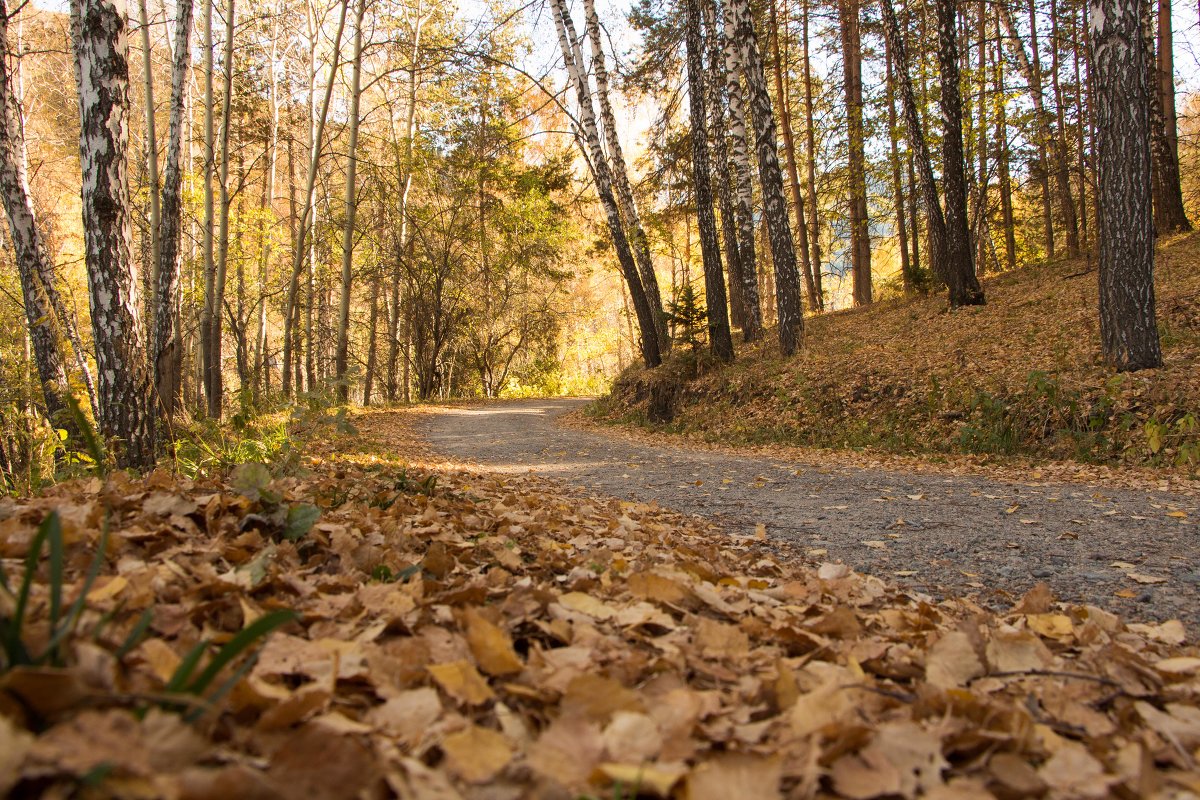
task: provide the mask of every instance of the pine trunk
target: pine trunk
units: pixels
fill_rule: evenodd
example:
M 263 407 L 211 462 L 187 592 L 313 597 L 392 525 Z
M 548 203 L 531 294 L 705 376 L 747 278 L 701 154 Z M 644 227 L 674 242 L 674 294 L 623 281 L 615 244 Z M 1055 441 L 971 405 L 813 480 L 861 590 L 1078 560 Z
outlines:
M 1097 154 L 1099 169 L 1099 194 L 1097 200 L 1099 235 L 1100 328 L 1104 359 L 1121 372 L 1161 366 L 1162 358 L 1156 319 L 1153 275 L 1155 238 L 1150 191 L 1150 171 L 1147 58 L 1139 28 L 1139 0 L 1090 0 L 1089 23 L 1096 92 Z
M 945 204 L 946 250 L 945 278 L 948 288 L 951 307 L 984 304 L 984 295 L 976 276 L 967 205 L 966 174 L 962 134 L 962 106 L 959 88 L 959 73 L 956 0 L 936 0 L 939 32 L 938 49 L 940 72 L 940 102 L 943 120 L 942 150 L 943 154 L 942 177 Z
M 867 201 L 865 138 L 863 118 L 862 59 L 858 0 L 839 0 L 838 7 L 842 47 L 843 79 L 847 117 L 849 193 L 853 300 L 855 306 L 869 305 L 872 301 L 871 250 Z

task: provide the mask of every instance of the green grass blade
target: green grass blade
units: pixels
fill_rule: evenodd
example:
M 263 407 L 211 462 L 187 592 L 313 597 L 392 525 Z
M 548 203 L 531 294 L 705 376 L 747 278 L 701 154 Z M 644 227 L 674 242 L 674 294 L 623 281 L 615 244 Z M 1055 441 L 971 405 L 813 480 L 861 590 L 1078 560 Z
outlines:
M 6 651 L 15 654 L 20 653 L 22 662 L 27 661 L 28 655 L 21 638 L 30 593 L 39 563 L 41 550 L 48 536 L 52 525 L 58 524 L 58 512 L 51 511 L 41 524 L 31 544 L 26 560 L 25 568 L 9 627 Z
M 70 608 L 66 617 L 57 628 L 52 628 L 52 634 L 44 655 L 50 654 L 63 643 L 74 629 L 86 605 L 86 598 L 99 574 L 104 561 L 109 532 L 107 517 L 103 525 L 96 553 L 78 596 Z M 60 660 L 64 654 L 58 653 Z
M 114 653 L 116 659 L 120 660 L 141 642 L 153 619 L 153 613 L 152 609 L 145 609 L 121 645 Z
M 243 629 L 225 644 L 201 673 L 187 688 L 188 692 L 199 695 L 203 693 L 223 668 L 252 646 L 257 641 L 266 636 L 275 629 L 297 618 L 297 614 L 290 610 L 278 610 L 264 615 Z
M 194 646 L 182 660 L 166 685 L 164 690 L 169 693 L 184 691 L 184 687 L 199 663 L 209 644 L 208 640 L 203 640 Z
M 217 688 L 213 693 L 203 700 L 203 705 L 196 707 L 185 715 L 184 720 L 189 723 L 194 722 L 200 718 L 209 710 L 218 704 L 256 664 L 264 647 L 261 647 L 249 657 L 223 682 Z

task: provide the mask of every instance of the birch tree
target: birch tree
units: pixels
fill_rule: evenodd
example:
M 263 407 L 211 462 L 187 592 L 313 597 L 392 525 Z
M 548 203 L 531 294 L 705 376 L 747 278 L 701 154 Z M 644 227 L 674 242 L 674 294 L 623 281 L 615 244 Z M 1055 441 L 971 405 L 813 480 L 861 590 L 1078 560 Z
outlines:
M 154 387 L 145 358 L 143 331 L 139 322 L 138 284 L 132 257 L 132 233 L 127 168 L 129 117 L 128 29 L 125 4 L 120 0 L 71 0 L 71 18 L 81 125 L 80 134 L 81 192 L 85 255 L 98 378 L 99 430 L 116 445 L 116 462 L 123 467 L 149 468 L 155 458 Z
M 0 0 L 0 123 L 4 126 L 0 139 L 0 190 L 9 224 L 9 230 L 22 289 L 22 296 L 34 358 L 44 399 L 47 416 L 56 420 L 66 407 L 67 378 L 63 355 L 58 338 L 55 334 L 54 311 L 51 306 L 53 266 L 49 251 L 40 229 L 29 186 L 24 128 L 14 73 L 16 61 L 9 51 L 8 29 L 10 16 L 6 0 Z
M 568 76 L 568 82 L 575 90 L 579 108 L 579 134 L 587 148 L 586 152 L 617 255 L 619 265 L 630 293 L 638 322 L 643 363 L 648 367 L 654 367 L 661 363 L 661 350 L 658 345 L 658 335 L 653 313 L 638 271 L 629 241 L 625 233 L 613 187 L 610 167 L 602 147 L 591 93 L 582 62 L 582 55 L 575 43 L 574 27 L 563 0 L 551 0 L 562 53 Z
M 191 61 L 190 41 L 193 12 L 193 0 L 177 0 L 173 55 L 168 135 L 158 236 L 158 256 L 154 323 L 151 356 L 161 415 L 167 420 L 173 415 L 180 399 L 183 349 L 179 333 L 183 170 L 182 151 L 185 122 L 184 114 Z
M 321 106 L 313 125 L 313 137 L 304 189 L 304 201 L 299 207 L 299 215 L 293 247 L 293 260 L 287 295 L 284 322 L 283 368 L 283 389 L 285 396 L 292 396 L 292 361 L 298 308 L 299 280 L 305 265 L 306 243 L 309 237 L 309 221 L 311 217 L 317 174 L 321 158 L 321 144 L 340 60 L 341 43 L 345 25 L 349 0 L 341 0 L 338 23 L 333 43 L 333 56 Z M 309 308 L 311 312 L 312 300 L 310 296 Z
M 644 230 L 630 182 L 625 159 L 617 131 L 617 121 L 610 101 L 608 73 L 594 0 L 584 0 L 585 31 L 591 45 L 592 67 L 596 82 L 596 93 L 600 114 L 600 120 L 617 198 L 646 296 L 655 318 L 660 350 L 665 353 L 671 349 L 671 341 L 666 322 L 660 291 L 649 248 L 649 240 Z M 577 46 L 574 50 L 578 62 L 583 62 Z
M 732 361 L 734 355 L 727 310 L 727 298 L 714 212 L 710 175 L 703 53 L 699 0 L 685 0 L 686 20 L 685 40 L 690 114 L 693 184 L 696 203 L 705 280 L 707 323 L 710 351 L 719 359 L 726 362 Z
M 346 216 L 343 229 L 341 285 L 335 370 L 338 397 L 343 404 L 349 398 L 349 386 L 347 380 L 347 368 L 349 345 L 349 324 L 356 214 L 357 210 L 356 183 L 358 139 L 360 119 L 361 71 L 363 44 L 363 28 L 366 5 L 365 0 L 357 0 L 353 46 L 349 125 L 348 157 L 345 194 Z
M 742 66 L 735 31 L 733 16 L 728 5 L 720 6 L 721 0 L 716 0 L 722 22 L 726 85 L 729 107 L 729 155 L 736 200 L 735 209 L 737 225 L 738 249 L 741 262 L 743 337 L 746 342 L 758 341 L 763 335 L 763 321 L 756 266 L 753 209 L 752 171 L 747 131 L 746 102 L 741 81 Z
M 777 149 L 775 118 L 759 50 L 749 0 L 731 0 L 730 7 L 734 21 L 735 40 L 739 50 L 740 63 L 746 83 L 755 133 L 759 178 L 769 244 L 771 248 L 776 287 L 776 302 L 781 349 L 785 355 L 793 355 L 803 343 L 803 315 L 799 277 Z

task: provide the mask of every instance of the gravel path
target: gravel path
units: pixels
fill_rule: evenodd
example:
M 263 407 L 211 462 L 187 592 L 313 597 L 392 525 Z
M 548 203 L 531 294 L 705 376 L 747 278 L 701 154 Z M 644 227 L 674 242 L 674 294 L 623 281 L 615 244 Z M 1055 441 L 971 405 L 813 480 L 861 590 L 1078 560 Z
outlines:
M 1082 484 L 1023 484 L 973 476 L 918 474 L 809 463 L 642 444 L 627 439 L 562 427 L 554 419 L 584 403 L 579 400 L 535 400 L 446 409 L 421 419 L 421 432 L 437 452 L 496 471 L 542 475 L 591 491 L 664 506 L 707 517 L 731 532 L 754 533 L 758 524 L 765 525 L 768 537 L 790 540 L 816 561 L 843 561 L 855 568 L 933 595 L 973 596 L 986 607 L 1004 608 L 1038 581 L 1046 581 L 1063 601 L 1095 603 L 1134 619 L 1183 619 L 1193 631 L 1200 622 L 1200 511 L 1196 497 L 1163 491 L 1118 489 Z

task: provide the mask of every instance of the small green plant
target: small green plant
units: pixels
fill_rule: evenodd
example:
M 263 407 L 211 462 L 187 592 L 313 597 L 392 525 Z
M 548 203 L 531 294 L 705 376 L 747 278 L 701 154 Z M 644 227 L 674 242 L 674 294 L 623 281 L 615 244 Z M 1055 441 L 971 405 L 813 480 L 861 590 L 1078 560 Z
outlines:
M 189 477 L 222 472 L 238 465 L 250 462 L 278 464 L 289 462 L 296 454 L 288 429 L 287 419 L 279 414 L 266 417 L 237 419 L 232 431 L 212 421 L 205 421 L 184 430 L 174 444 L 175 463 L 180 472 Z
M 969 420 L 959 431 L 959 444 L 967 453 L 1012 454 L 1018 448 L 1018 437 L 1012 421 L 1009 407 L 1004 400 L 985 391 L 980 390 L 976 392 L 970 403 L 971 415 Z
M 61 521 L 57 513 L 52 511 L 42 522 L 30 546 L 20 580 L 14 593 L 4 572 L 0 569 L 0 592 L 5 596 L 0 605 L 0 674 L 19 666 L 63 666 L 68 643 L 76 631 L 86 598 L 99 573 L 108 539 L 107 526 L 103 530 L 93 559 L 78 596 L 73 603 L 64 608 L 64 546 Z M 48 569 L 47 588 L 49 593 L 46 642 L 36 652 L 33 648 L 29 619 L 29 606 L 42 558 L 43 549 L 47 550 Z
M 674 341 L 678 344 L 688 346 L 693 353 L 698 353 L 704 340 L 707 320 L 707 312 L 691 283 L 683 285 L 673 300 L 668 303 L 667 319 L 672 329 Z
M 236 634 L 215 653 L 202 670 L 197 670 L 211 643 L 206 640 L 199 642 L 185 655 L 165 686 L 166 694 L 190 695 L 201 702 L 190 704 L 191 710 L 185 714 L 185 720 L 193 722 L 218 703 L 254 665 L 261 650 L 261 646 L 238 666 L 230 676 L 210 693 L 206 694 L 223 669 L 266 638 L 276 629 L 296 619 L 298 614 L 290 610 L 276 610 L 256 619 Z

